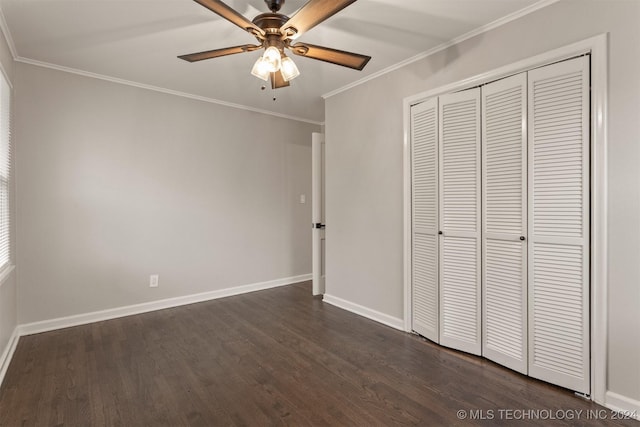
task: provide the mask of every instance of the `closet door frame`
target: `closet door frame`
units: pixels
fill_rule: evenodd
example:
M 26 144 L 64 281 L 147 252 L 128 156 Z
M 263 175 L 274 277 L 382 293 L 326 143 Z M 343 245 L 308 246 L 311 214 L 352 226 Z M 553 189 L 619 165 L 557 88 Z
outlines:
M 433 97 L 482 85 L 515 74 L 556 62 L 587 54 L 591 56 L 591 118 L 590 122 L 591 134 L 590 152 L 591 156 L 591 255 L 590 260 L 591 292 L 591 326 L 591 394 L 589 398 L 597 403 L 606 404 L 608 318 L 607 313 L 608 274 L 607 269 L 608 248 L 607 237 L 607 164 L 608 140 L 607 135 L 608 115 L 608 35 L 605 33 L 499 68 L 405 98 L 403 103 L 404 121 L 403 161 L 404 171 L 404 311 L 403 327 L 406 332 L 412 332 L 411 325 L 412 314 L 411 309 L 411 206 L 410 107 Z

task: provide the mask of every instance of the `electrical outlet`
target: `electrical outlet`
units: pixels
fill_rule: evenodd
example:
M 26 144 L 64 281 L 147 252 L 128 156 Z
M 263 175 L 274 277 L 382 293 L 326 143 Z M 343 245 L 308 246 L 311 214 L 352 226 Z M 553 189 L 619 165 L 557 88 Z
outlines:
M 149 286 L 152 287 L 158 287 L 159 283 L 159 275 L 155 274 L 154 275 L 150 275 L 150 279 Z

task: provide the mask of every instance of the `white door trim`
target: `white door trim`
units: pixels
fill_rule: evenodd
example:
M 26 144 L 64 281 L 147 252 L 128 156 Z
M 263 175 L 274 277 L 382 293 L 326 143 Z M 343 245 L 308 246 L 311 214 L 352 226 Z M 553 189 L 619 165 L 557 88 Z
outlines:
M 410 140 L 410 107 L 432 97 L 481 85 L 495 80 L 535 68 L 584 54 L 591 54 L 591 189 L 592 193 L 591 216 L 591 399 L 601 404 L 605 404 L 607 363 L 608 321 L 607 310 L 608 276 L 607 183 L 607 164 L 608 142 L 607 138 L 608 106 L 608 34 L 602 34 L 482 74 L 405 98 L 403 103 L 404 123 L 404 180 L 404 327 L 407 332 L 411 331 L 411 175 Z
M 312 135 L 312 223 L 313 227 L 312 232 L 312 295 L 323 295 L 325 292 L 325 285 L 323 273 L 323 254 L 322 248 L 324 236 L 324 229 L 316 228 L 315 224 L 324 223 L 322 202 L 323 202 L 322 194 L 324 190 L 323 185 L 324 174 L 323 155 L 324 134 L 313 132 Z

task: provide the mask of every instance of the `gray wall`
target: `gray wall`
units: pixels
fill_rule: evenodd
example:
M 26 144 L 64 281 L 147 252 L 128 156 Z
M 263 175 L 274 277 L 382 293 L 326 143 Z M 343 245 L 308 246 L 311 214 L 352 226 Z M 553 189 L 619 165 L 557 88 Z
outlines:
M 14 269 L 0 284 L 0 355 L 2 355 L 9 343 L 9 341 L 17 325 L 16 272 Z M 3 34 L 0 31 L 0 62 L 3 72 L 12 84 L 14 80 L 14 62 Z M 13 249 L 15 247 L 15 220 L 10 229 Z M 15 208 L 13 208 L 11 214 L 13 219 L 15 219 Z
M 613 1 L 569 0 L 559 2 L 510 23 L 461 43 L 429 57 L 330 98 L 326 100 L 327 234 L 327 293 L 398 318 L 403 318 L 403 98 L 472 76 L 606 32 L 610 33 L 609 102 L 609 249 L 609 344 L 608 389 L 632 399 L 640 400 L 640 248 L 640 151 L 638 123 L 640 119 L 640 24 L 640 1 Z
M 311 193 L 311 133 L 320 126 L 259 114 L 24 64 L 17 62 L 15 128 L 17 140 L 18 290 L 19 320 L 20 324 L 311 273 L 311 205 L 299 203 L 299 195 Z M 160 287 L 149 288 L 149 274 L 160 274 Z

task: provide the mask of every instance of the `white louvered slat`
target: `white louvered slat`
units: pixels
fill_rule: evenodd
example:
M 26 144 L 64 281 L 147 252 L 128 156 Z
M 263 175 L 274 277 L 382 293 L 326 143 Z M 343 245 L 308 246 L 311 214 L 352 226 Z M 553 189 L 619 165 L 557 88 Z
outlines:
M 529 106 L 528 110 L 529 134 L 529 243 L 528 247 L 529 265 L 529 375 L 587 394 L 590 390 L 589 369 L 589 107 L 589 57 L 581 57 L 528 72 Z
M 443 234 L 440 240 L 440 344 L 475 354 L 481 354 L 480 231 L 480 90 L 477 88 L 457 93 L 441 96 L 439 100 L 440 147 L 439 170 L 440 228 Z
M 484 341 L 485 345 L 485 356 L 491 359 L 498 358 L 497 362 L 517 370 L 526 372 L 526 305 L 523 300 L 523 294 L 527 291 L 523 284 L 525 278 L 523 272 L 523 244 L 518 241 L 511 242 L 498 239 L 487 239 L 484 250 L 484 303 L 485 319 L 484 323 L 485 331 Z M 518 367 L 510 366 L 502 359 L 491 355 L 494 351 L 513 360 Z
M 534 263 L 533 267 L 534 281 L 533 297 L 534 301 L 533 324 L 534 335 L 533 362 L 536 366 L 561 372 L 574 377 L 581 377 L 583 368 L 582 351 L 584 341 L 582 321 L 585 309 L 582 305 L 584 294 L 582 273 L 583 269 L 583 255 L 581 246 L 534 243 L 533 248 Z M 565 360 L 561 366 L 557 366 L 559 359 Z M 556 259 L 562 259 L 563 263 L 552 262 Z M 563 344 L 561 354 L 558 350 L 558 346 Z
M 414 234 L 413 249 L 413 330 L 430 339 L 437 342 L 438 322 L 438 286 L 437 239 L 434 235 L 420 234 Z
M 439 299 L 438 278 L 438 244 L 437 240 L 438 214 L 438 109 L 437 98 L 411 107 L 411 147 L 412 169 L 412 329 L 422 335 L 438 343 L 439 327 L 438 303 Z
M 459 341 L 470 347 L 476 345 L 480 332 L 479 323 L 477 317 L 479 306 L 477 270 L 477 254 L 478 250 L 475 239 L 456 237 L 443 237 L 441 290 L 442 296 L 442 341 L 452 342 L 465 351 L 474 352 L 470 349 L 465 350 L 465 346 L 454 341 Z
M 526 72 L 485 85 L 482 92 L 483 220 L 483 356 L 523 373 L 527 373 L 527 324 L 526 243 L 520 240 L 520 236 L 525 236 L 527 227 L 527 174 L 526 127 L 527 85 Z

